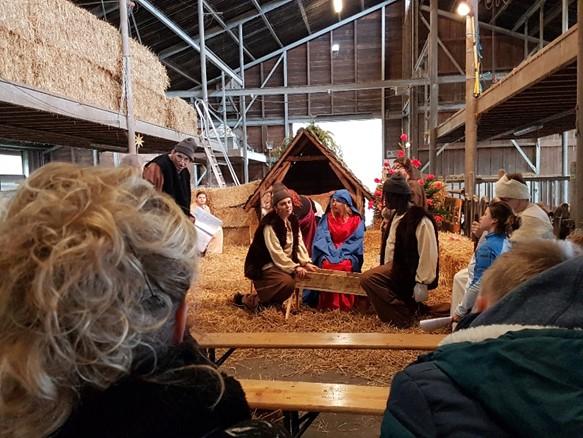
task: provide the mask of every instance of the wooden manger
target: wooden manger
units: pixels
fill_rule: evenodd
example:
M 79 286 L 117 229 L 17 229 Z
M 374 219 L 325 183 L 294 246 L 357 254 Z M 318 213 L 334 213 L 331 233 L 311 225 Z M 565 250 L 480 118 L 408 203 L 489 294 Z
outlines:
M 368 296 L 360 285 L 360 281 L 361 273 L 321 269 L 316 272 L 308 272 L 305 278 L 296 281 L 296 289 L 292 295 L 287 301 L 286 314 L 285 318 L 288 319 L 294 300 L 298 309 L 299 309 L 301 299 L 304 289 L 308 289 L 321 292 L 333 292 L 364 296 Z

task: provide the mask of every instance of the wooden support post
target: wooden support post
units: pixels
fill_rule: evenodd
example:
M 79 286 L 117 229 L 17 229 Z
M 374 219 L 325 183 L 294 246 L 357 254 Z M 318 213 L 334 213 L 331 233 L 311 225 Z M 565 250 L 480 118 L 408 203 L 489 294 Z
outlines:
M 579 27 L 578 36 L 577 67 L 577 111 L 576 134 L 576 162 L 579 163 L 576 167 L 576 185 L 575 218 L 575 224 L 577 228 L 583 227 L 583 136 L 583 29 L 581 29 L 583 21 L 583 1 L 578 0 L 578 10 L 577 14 Z
M 439 86 L 437 82 L 438 76 L 438 0 L 430 0 L 430 31 L 428 57 L 429 67 L 430 93 L 429 134 L 429 170 L 431 174 L 436 174 L 436 130 L 438 122 L 438 110 Z
M 473 93 L 475 76 L 474 59 L 475 23 L 478 19 L 477 12 L 478 3 L 477 0 L 472 0 L 472 11 L 466 18 L 466 84 L 465 97 L 466 105 L 465 136 L 465 174 L 464 183 L 466 198 L 471 202 L 473 198 L 475 189 L 475 168 L 477 141 L 476 99 Z M 469 219 L 471 223 L 472 218 Z
M 135 124 L 133 104 L 132 82 L 131 65 L 131 58 L 129 44 L 128 24 L 127 5 L 127 0 L 120 0 L 119 4 L 120 12 L 120 25 L 122 37 L 123 71 L 123 77 L 122 81 L 126 88 L 121 92 L 125 95 L 126 109 L 128 144 L 128 154 L 137 154 L 137 150 L 135 142 Z

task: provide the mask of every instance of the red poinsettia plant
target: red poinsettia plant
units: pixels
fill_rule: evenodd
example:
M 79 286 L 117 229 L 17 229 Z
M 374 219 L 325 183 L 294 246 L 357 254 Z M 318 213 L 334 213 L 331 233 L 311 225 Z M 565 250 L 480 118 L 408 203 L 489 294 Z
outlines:
M 447 218 L 448 214 L 444 206 L 445 197 L 446 197 L 445 183 L 431 174 L 429 174 L 417 180 L 424 189 L 426 196 L 427 209 L 434 214 L 434 218 L 438 224 L 442 223 Z M 384 160 L 381 177 L 373 179 L 376 186 L 374 193 L 374 199 L 369 201 L 368 208 L 373 209 L 375 218 L 380 218 L 383 207 L 383 201 L 382 190 L 383 184 L 395 171 L 391 166 L 390 160 Z M 408 135 L 404 132 L 400 137 L 400 142 L 398 143 L 397 158 L 403 158 L 407 156 L 407 147 Z M 416 169 L 421 169 L 422 163 L 418 158 L 411 158 L 411 165 Z

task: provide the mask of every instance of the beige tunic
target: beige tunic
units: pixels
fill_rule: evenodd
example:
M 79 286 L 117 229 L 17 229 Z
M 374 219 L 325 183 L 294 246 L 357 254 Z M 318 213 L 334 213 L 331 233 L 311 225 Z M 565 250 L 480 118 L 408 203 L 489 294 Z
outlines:
M 299 266 L 303 266 L 308 263 L 312 263 L 302 239 L 301 231 L 299 231 L 298 253 L 297 254 L 299 263 L 294 262 L 291 258 L 292 254 L 292 249 L 293 235 L 290 223 L 287 219 L 285 222 L 287 232 L 286 241 L 286 246 L 282 248 L 275 232 L 271 225 L 266 225 L 263 232 L 265 243 L 273 262 L 265 265 L 262 269 L 265 270 L 273 266 L 277 267 L 283 271 L 290 274 Z

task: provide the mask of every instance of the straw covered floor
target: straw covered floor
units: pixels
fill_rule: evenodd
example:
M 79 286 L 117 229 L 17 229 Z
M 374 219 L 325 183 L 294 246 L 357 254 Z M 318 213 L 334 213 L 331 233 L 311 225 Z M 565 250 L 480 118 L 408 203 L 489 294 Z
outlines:
M 376 315 L 364 315 L 351 312 L 329 311 L 317 311 L 302 305 L 301 311 L 293 315 L 286 321 L 283 314 L 274 308 L 269 308 L 257 314 L 252 314 L 231 305 L 232 295 L 237 291 L 249 292 L 250 281 L 244 278 L 243 267 L 247 246 L 226 246 L 223 254 L 204 257 L 199 262 L 198 282 L 188 295 L 189 321 L 195 337 L 197 332 L 360 332 L 415 333 L 422 332 L 418 327 L 402 330 L 380 322 Z M 332 373 L 365 379 L 370 385 L 387 385 L 394 374 L 416 358 L 419 353 L 411 351 L 345 350 L 237 350 L 229 360 L 231 364 L 243 359 L 271 360 L 284 364 L 289 371 L 277 378 L 299 379 L 303 374 L 322 375 Z M 447 302 L 450 298 L 452 278 L 455 272 L 467 265 L 473 249 L 472 243 L 466 238 L 448 233 L 440 233 L 440 257 L 441 279 L 439 288 L 430 293 L 430 303 Z M 375 266 L 378 260 L 380 232 L 372 229 L 365 234 L 365 269 Z

